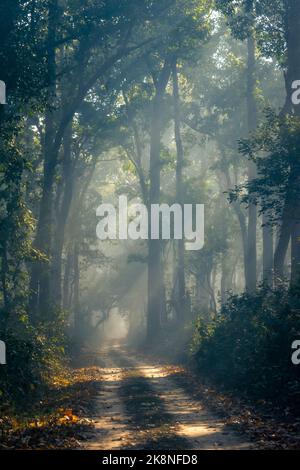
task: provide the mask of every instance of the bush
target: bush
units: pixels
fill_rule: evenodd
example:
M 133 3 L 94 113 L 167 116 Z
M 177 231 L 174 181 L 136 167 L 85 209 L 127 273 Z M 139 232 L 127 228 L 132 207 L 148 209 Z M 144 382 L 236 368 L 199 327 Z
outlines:
M 0 385 L 0 392 L 2 404 L 6 402 L 22 405 L 24 401 L 33 396 L 41 393 L 46 382 L 53 369 L 58 367 L 63 355 L 64 351 L 63 344 L 65 339 L 61 336 L 50 336 L 44 332 L 50 328 L 42 327 L 34 328 L 26 323 L 15 322 L 14 328 L 0 328 L 0 338 L 6 343 L 6 365 L 1 366 Z
M 292 291 L 287 289 L 273 290 L 262 286 L 254 296 L 247 295 L 231 296 L 214 320 L 208 323 L 198 320 L 193 343 L 193 353 L 200 370 L 225 388 L 258 398 L 289 397 L 300 394 L 300 385 L 299 370 L 291 361 L 292 352 L 291 347 L 293 341 L 300 338 L 300 296 L 297 290 Z

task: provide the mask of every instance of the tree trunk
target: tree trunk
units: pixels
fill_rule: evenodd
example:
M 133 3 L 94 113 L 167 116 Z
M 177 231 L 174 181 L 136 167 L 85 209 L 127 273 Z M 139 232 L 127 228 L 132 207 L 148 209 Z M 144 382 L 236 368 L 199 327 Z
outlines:
M 64 149 L 63 156 L 63 194 L 61 206 L 58 210 L 57 225 L 53 242 L 53 255 L 51 272 L 52 276 L 51 288 L 52 302 L 56 307 L 61 308 L 62 304 L 62 257 L 65 235 L 65 229 L 69 214 L 73 192 L 73 176 L 72 153 L 72 125 L 69 125 L 66 130 L 63 145 Z
M 263 214 L 263 226 L 262 231 L 263 229 L 263 282 L 268 286 L 272 287 L 273 281 L 273 228 L 269 225 L 269 221 L 267 215 Z
M 74 263 L 73 270 L 74 268 L 74 293 L 73 300 L 74 322 L 74 337 L 77 347 L 80 343 L 81 333 L 81 323 L 80 300 L 80 277 L 79 254 L 79 249 L 78 242 L 75 242 L 73 259 Z
M 204 270 L 195 274 L 196 282 L 196 299 L 195 306 L 197 310 L 197 313 L 201 313 L 204 319 L 209 319 L 210 301 L 211 300 L 210 295 L 208 283 L 208 276 Z
M 147 333 L 148 341 L 152 341 L 160 331 L 161 327 L 162 300 L 161 244 L 161 240 L 152 240 L 150 235 L 148 243 L 149 248 L 148 253 L 148 306 Z M 150 161 L 150 180 L 149 203 L 149 218 L 151 213 L 151 204 L 159 203 L 160 193 L 160 131 L 160 100 L 157 95 L 154 99 L 152 115 Z
M 55 155 L 53 155 L 54 123 L 54 119 L 53 102 L 56 90 L 56 81 L 55 83 L 56 69 L 55 43 L 58 11 L 58 0 L 52 0 L 49 2 L 48 25 L 47 52 L 47 68 L 49 88 L 48 93 L 48 108 L 45 118 L 45 132 L 43 149 L 44 155 L 44 173 L 42 191 L 42 198 L 40 204 L 36 238 L 34 244 L 35 248 L 41 251 L 48 257 L 49 261 L 34 263 L 32 269 L 30 283 L 30 313 L 36 321 L 38 312 L 46 315 L 50 307 L 50 257 L 51 251 L 52 217 L 53 187 L 55 172 Z
M 152 105 L 151 127 L 150 148 L 150 180 L 148 212 L 151 218 L 151 205 L 160 203 L 160 176 L 161 162 L 160 158 L 161 142 L 161 129 L 162 125 L 161 112 L 161 104 L 170 74 L 170 69 L 169 65 L 166 61 L 158 79 L 154 81 L 156 90 Z M 149 236 L 148 246 L 148 304 L 147 327 L 147 341 L 151 343 L 155 340 L 161 329 L 161 324 L 163 308 L 163 289 L 162 285 L 163 281 L 161 258 L 162 245 L 160 239 L 154 240 Z M 151 221 L 149 218 L 149 235 L 151 234 Z
M 274 259 L 274 280 L 275 286 L 279 287 L 284 280 L 284 265 L 291 236 L 292 222 L 291 207 L 291 203 L 289 195 L 287 195 L 284 207 L 283 212 L 281 223 L 279 230 L 279 235 L 277 245 L 275 250 Z
M 184 161 L 184 153 L 181 136 L 180 126 L 181 122 L 180 113 L 180 101 L 178 79 L 177 65 L 175 60 L 172 68 L 173 84 L 174 121 L 174 130 L 177 154 L 176 169 L 176 203 L 180 204 L 183 212 L 184 196 L 183 169 Z M 185 280 L 184 239 L 183 237 L 177 241 L 177 254 L 178 258 L 177 271 L 177 312 L 178 320 L 184 321 L 186 310 L 186 284 Z M 183 226 L 182 228 L 182 234 L 183 232 Z
M 71 271 L 73 263 L 73 256 L 70 248 L 68 248 L 67 253 L 65 265 L 63 284 L 63 309 L 67 311 L 70 307 L 70 289 L 71 275 Z
M 231 201 L 231 205 L 237 217 L 239 223 L 241 234 L 241 238 L 243 250 L 243 253 L 245 286 L 247 285 L 247 276 L 248 272 L 247 270 L 248 264 L 247 266 L 248 252 L 248 236 L 246 218 L 242 208 L 238 201 Z M 228 168 L 224 164 L 223 170 L 225 177 L 227 186 L 226 190 L 232 189 L 232 184 Z M 225 159 L 224 153 L 222 152 L 223 159 Z
M 232 285 L 232 270 L 231 268 L 232 260 L 228 259 L 228 255 L 226 251 L 222 253 L 221 268 L 221 304 L 223 305 L 226 303 L 227 299 L 227 294 L 230 289 L 231 289 Z
M 257 208 L 255 204 L 250 201 L 248 211 L 248 224 L 247 245 L 246 270 L 245 268 L 246 276 L 246 288 L 247 292 L 252 293 L 256 290 L 257 270 L 257 252 L 256 248 L 257 238 Z M 247 62 L 247 109 L 248 131 L 250 133 L 255 130 L 257 123 L 257 110 L 255 96 L 255 44 L 254 33 L 252 30 L 247 40 L 248 59 Z M 251 161 L 248 162 L 248 180 L 251 181 L 256 177 L 256 165 Z

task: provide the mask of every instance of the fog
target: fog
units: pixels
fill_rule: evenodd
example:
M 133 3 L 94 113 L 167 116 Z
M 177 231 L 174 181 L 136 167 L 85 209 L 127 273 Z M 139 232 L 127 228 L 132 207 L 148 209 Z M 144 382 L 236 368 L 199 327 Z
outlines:
M 113 362 L 119 343 L 124 368 L 127 350 L 138 358 L 139 353 L 193 365 L 202 377 L 222 389 L 262 401 L 283 396 L 281 405 L 287 409 L 299 390 L 299 378 L 291 358 L 291 345 L 298 340 L 300 299 L 300 102 L 299 97 L 300 63 L 300 1 L 288 0 L 158 0 L 83 0 L 15 1 L 1 0 L 0 5 L 0 325 L 1 363 L 8 362 L 4 373 L 0 377 L 0 398 L 15 410 L 25 397 L 52 387 L 46 381 L 70 362 L 83 359 L 90 348 L 98 361 L 106 344 L 116 346 L 113 352 L 105 352 Z

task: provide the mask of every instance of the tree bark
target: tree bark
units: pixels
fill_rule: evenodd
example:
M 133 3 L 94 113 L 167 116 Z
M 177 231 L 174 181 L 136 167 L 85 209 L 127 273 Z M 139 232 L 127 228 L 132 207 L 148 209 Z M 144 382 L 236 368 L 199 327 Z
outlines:
M 150 145 L 150 182 L 148 208 L 149 218 L 149 231 L 151 231 L 151 205 L 160 203 L 160 178 L 161 162 L 160 158 L 161 144 L 161 129 L 162 125 L 161 112 L 161 104 L 170 75 L 170 65 L 166 60 L 164 66 L 157 80 L 154 80 L 155 88 L 156 89 L 152 104 L 151 128 Z M 148 248 L 148 304 L 147 327 L 147 341 L 150 343 L 154 341 L 161 330 L 163 309 L 163 278 L 161 260 L 162 243 L 160 239 L 154 240 L 149 235 Z
M 70 301 L 70 289 L 71 275 L 71 271 L 73 263 L 73 255 L 69 246 L 68 248 L 66 258 L 64 273 L 63 286 L 63 308 L 64 310 L 68 310 L 71 306 Z
M 49 0 L 48 23 L 47 46 L 47 70 L 49 87 L 48 92 L 48 108 L 45 118 L 45 132 L 43 149 L 44 155 L 44 172 L 42 192 L 42 197 L 40 205 L 36 237 L 34 245 L 36 249 L 42 251 L 44 255 L 48 257 L 49 261 L 34 263 L 32 269 L 30 283 L 30 312 L 33 318 L 37 321 L 37 313 L 40 312 L 46 315 L 50 307 L 50 259 L 51 247 L 52 219 L 53 185 L 55 173 L 55 156 L 53 153 L 53 141 L 55 132 L 54 127 L 54 118 L 53 103 L 56 91 L 56 56 L 54 43 L 56 36 L 58 12 L 58 0 Z
M 51 288 L 52 300 L 56 307 L 61 308 L 62 298 L 62 257 L 65 235 L 65 230 L 69 214 L 73 192 L 73 175 L 72 152 L 72 125 L 70 124 L 66 130 L 66 133 L 64 137 L 63 148 L 63 194 L 61 206 L 58 210 L 57 225 L 55 235 L 53 242 L 52 276 L 52 284 Z
M 250 201 L 248 211 L 248 222 L 247 245 L 247 252 L 245 272 L 246 274 L 246 289 L 248 293 L 252 293 L 256 290 L 257 272 L 257 251 L 256 247 L 257 241 L 257 208 L 255 204 Z M 247 110 L 248 132 L 250 133 L 254 131 L 257 125 L 257 109 L 255 97 L 255 42 L 253 29 L 252 28 L 247 41 L 247 49 L 248 53 L 247 62 Z M 256 166 L 251 160 L 248 164 L 248 180 L 251 181 L 256 177 Z
M 267 215 L 263 214 L 263 229 L 262 227 L 263 235 L 263 282 L 272 288 L 273 282 L 273 230 L 269 223 L 269 219 L 268 219 Z
M 172 67 L 173 88 L 174 120 L 174 130 L 177 154 L 176 169 L 176 203 L 180 204 L 183 212 L 184 196 L 183 168 L 184 164 L 184 153 L 181 136 L 180 98 L 179 92 L 178 77 L 177 64 L 175 60 Z M 178 258 L 177 271 L 177 314 L 178 320 L 184 321 L 186 310 L 186 282 L 185 280 L 184 239 L 183 237 L 177 241 L 177 254 Z M 183 232 L 183 226 L 182 228 L 182 234 Z
M 279 287 L 283 283 L 284 279 L 284 265 L 291 236 L 292 225 L 291 204 L 289 195 L 287 195 L 283 211 L 280 228 L 279 229 L 279 235 L 277 245 L 275 250 L 274 259 L 274 282 L 275 286 Z
M 245 214 L 241 206 L 238 202 L 234 200 L 230 203 L 237 217 L 239 223 L 241 234 L 241 238 L 243 250 L 243 253 L 245 286 L 247 285 L 247 273 L 248 273 L 247 269 L 248 265 L 247 266 L 248 254 L 248 238 L 247 223 Z M 231 187 L 232 189 L 232 184 L 228 168 L 224 164 L 223 171 L 225 176 L 227 188 L 228 191 Z M 223 159 L 225 159 L 224 153 L 222 152 Z
M 80 306 L 80 277 L 79 254 L 79 249 L 78 242 L 75 242 L 74 247 L 74 253 L 73 257 L 74 265 L 73 267 L 74 271 L 74 293 L 73 300 L 74 322 L 74 338 L 78 346 L 80 342 L 81 323 Z

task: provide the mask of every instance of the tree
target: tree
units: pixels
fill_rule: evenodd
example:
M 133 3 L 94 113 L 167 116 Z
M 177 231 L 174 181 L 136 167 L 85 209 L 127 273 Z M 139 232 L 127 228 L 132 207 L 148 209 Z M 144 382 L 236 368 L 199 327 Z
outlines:
M 180 204 L 183 211 L 184 197 L 184 186 L 183 177 L 184 157 L 184 153 L 181 135 L 181 110 L 179 90 L 178 77 L 177 60 L 175 59 L 172 65 L 173 104 L 174 108 L 174 131 L 177 155 L 176 162 L 176 200 L 178 204 Z M 186 285 L 185 281 L 184 238 L 178 240 L 177 249 L 178 263 L 176 271 L 177 285 L 176 305 L 178 320 L 185 318 L 186 310 Z
M 24 172 L 30 172 L 31 168 L 30 158 L 26 151 L 26 132 L 29 128 L 27 118 L 35 112 L 43 110 L 45 105 L 45 90 L 48 83 L 45 75 L 44 52 L 43 46 L 45 37 L 42 25 L 37 16 L 45 13 L 43 2 L 36 1 L 34 6 L 28 3 L 16 1 L 12 2 L 3 1 L 0 8 L 1 21 L 0 30 L 0 58 L 2 66 L 1 79 L 5 82 L 7 90 L 7 105 L 0 105 L 0 125 L 1 129 L 0 146 L 1 157 L 0 170 L 1 192 L 0 190 L 1 210 L 0 264 L 1 268 L 1 306 L 5 312 L 3 318 L 8 321 L 12 312 L 19 312 L 20 316 L 25 314 L 25 306 L 27 290 L 27 285 L 24 273 L 25 262 L 39 258 L 41 254 L 32 248 L 31 239 L 34 226 L 34 220 L 25 202 L 25 194 Z
M 55 309 L 51 292 L 51 268 L 52 258 L 54 186 L 60 151 L 67 130 L 89 91 L 106 79 L 106 73 L 118 64 L 119 67 L 123 58 L 135 56 L 138 51 L 155 39 L 149 35 L 149 22 L 155 22 L 155 15 L 169 8 L 169 1 L 158 7 L 146 1 L 137 8 L 135 3 L 129 5 L 129 9 L 115 2 L 114 8 L 106 2 L 102 4 L 87 4 L 80 2 L 78 6 L 67 2 L 63 5 L 65 14 L 63 16 L 61 8 L 55 0 L 49 3 L 47 30 L 48 34 L 47 53 L 48 78 L 51 85 L 48 91 L 48 102 L 43 139 L 44 162 L 42 195 L 40 203 L 35 242 L 35 248 L 44 253 L 49 262 L 33 263 L 31 277 L 31 297 L 30 308 L 34 317 L 38 312 L 46 315 Z M 68 96 L 68 103 L 65 107 L 64 94 L 61 90 L 65 83 L 72 83 Z M 70 18 L 72 34 L 66 34 L 66 18 Z M 86 24 L 82 24 L 80 9 L 85 12 Z M 98 20 L 103 16 L 104 22 Z M 57 302 L 59 307 L 60 297 Z

